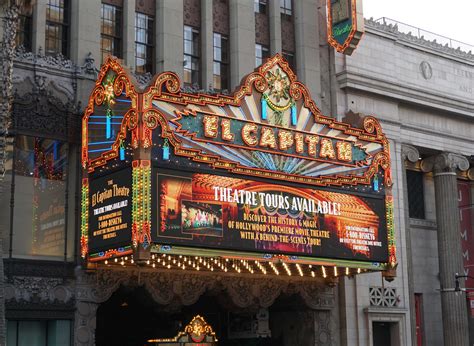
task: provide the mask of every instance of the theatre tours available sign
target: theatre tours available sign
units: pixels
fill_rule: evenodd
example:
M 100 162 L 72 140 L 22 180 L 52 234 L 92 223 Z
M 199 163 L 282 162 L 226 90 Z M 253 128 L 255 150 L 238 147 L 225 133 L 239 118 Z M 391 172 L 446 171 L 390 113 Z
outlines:
M 367 260 L 382 262 L 387 261 L 387 240 L 385 232 L 378 231 L 385 228 L 385 206 L 382 198 L 359 197 L 352 195 L 314 189 L 290 187 L 242 179 L 204 174 L 192 174 L 185 176 L 178 176 L 176 171 L 169 174 L 158 174 L 159 211 L 156 236 L 156 242 L 203 247 L 220 248 L 268 253 L 281 253 L 295 255 Z
M 361 119 L 359 127 L 322 115 L 305 86 L 298 80 L 282 56 L 276 55 L 246 77 L 233 95 L 190 94 L 180 91 L 180 79 L 172 71 L 159 74 L 143 92 L 132 82 L 117 60 L 109 58 L 102 68 L 86 109 L 82 124 L 82 165 L 84 169 L 81 237 L 82 255 L 91 260 L 100 260 L 112 255 L 123 255 L 135 249 L 159 249 L 195 253 L 210 251 L 217 255 L 248 256 L 284 255 L 295 258 L 338 261 L 347 267 L 365 262 L 378 269 L 388 269 L 396 266 L 393 218 L 393 203 L 389 144 L 377 120 L 372 115 Z M 345 13 L 341 7 L 337 20 L 352 20 Z M 349 15 L 355 7 L 348 7 Z

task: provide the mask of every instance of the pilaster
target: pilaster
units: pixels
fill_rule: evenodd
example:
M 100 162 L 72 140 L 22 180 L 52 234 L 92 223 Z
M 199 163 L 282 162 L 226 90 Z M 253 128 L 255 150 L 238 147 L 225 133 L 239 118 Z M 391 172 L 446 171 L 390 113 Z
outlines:
M 230 65 L 231 71 L 230 82 L 230 91 L 239 85 L 243 77 L 255 68 L 255 22 L 254 5 L 252 1 L 244 0 L 230 0 L 229 6 L 230 42 Z
M 100 59 L 101 54 L 100 49 L 100 35 L 98 34 L 101 30 L 100 25 L 101 2 L 97 1 L 89 2 L 77 0 L 71 0 L 71 12 L 76 15 L 71 16 L 70 48 L 71 46 L 70 55 L 71 60 L 78 65 L 81 66 L 90 52 L 95 59 Z
M 124 63 L 131 69 L 129 70 L 135 71 L 135 0 L 124 0 L 123 9 L 123 16 L 124 30 L 123 35 L 124 39 L 123 50 L 123 57 Z
M 438 238 L 438 253 L 440 272 L 441 296 L 442 313 L 444 340 L 445 345 L 454 345 L 465 346 L 469 345 L 467 311 L 465 294 L 460 292 L 453 292 L 456 273 L 463 273 L 463 266 L 461 242 L 456 170 L 466 171 L 469 167 L 469 161 L 463 156 L 451 153 L 442 153 L 422 161 L 422 170 L 426 172 L 433 171 L 435 185 L 436 215 Z
M 270 43 L 270 49 L 271 55 L 275 55 L 277 53 L 281 54 L 282 50 L 281 25 L 280 0 L 269 0 L 268 7 L 269 5 L 269 9 Z
M 321 79 L 319 45 L 318 6 L 316 0 L 299 0 L 293 2 L 294 8 L 295 41 L 296 61 L 298 79 L 307 86 L 316 104 L 320 105 Z
M 214 87 L 213 82 L 213 0 L 201 0 L 201 22 L 202 38 L 201 42 L 202 62 L 202 88 L 206 90 L 210 86 Z
M 32 27 L 33 25 L 32 40 L 32 52 L 38 54 L 40 51 L 40 47 L 44 53 L 45 48 L 45 44 L 46 22 L 46 14 L 47 0 L 37 0 L 33 8 L 33 20 Z M 97 33 L 94 35 L 97 36 Z
M 174 71 L 182 80 L 183 74 L 183 64 L 184 60 L 183 51 L 183 29 L 183 0 L 175 0 L 171 1 L 156 1 L 156 8 L 156 72 L 159 73 L 166 71 Z
M 413 163 L 417 162 L 420 156 L 419 151 L 413 146 L 402 144 L 401 155 L 402 166 L 404 170 L 402 173 L 402 181 L 404 208 L 406 252 L 408 289 L 408 297 L 410 317 L 411 341 L 413 345 L 416 345 L 416 315 L 414 297 L 413 262 L 412 251 L 410 222 L 409 218 L 408 203 L 408 192 L 406 172 L 405 165 L 405 161 L 409 161 Z

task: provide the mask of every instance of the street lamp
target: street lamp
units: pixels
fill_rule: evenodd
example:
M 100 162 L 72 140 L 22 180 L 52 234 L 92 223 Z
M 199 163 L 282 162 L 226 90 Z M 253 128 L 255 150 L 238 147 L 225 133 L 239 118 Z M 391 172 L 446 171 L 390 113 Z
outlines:
M 459 275 L 457 272 L 455 275 L 455 286 L 454 291 L 457 292 L 464 291 L 467 289 L 465 288 L 461 288 L 460 285 L 459 279 L 462 278 L 469 278 L 474 279 L 474 277 L 473 276 L 465 275 Z

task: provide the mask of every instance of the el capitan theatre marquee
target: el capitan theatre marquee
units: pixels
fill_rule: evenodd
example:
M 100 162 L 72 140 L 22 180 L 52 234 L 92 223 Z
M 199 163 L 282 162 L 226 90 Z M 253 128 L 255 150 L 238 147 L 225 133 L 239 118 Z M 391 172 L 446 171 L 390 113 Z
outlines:
M 89 265 L 113 263 L 187 270 L 200 270 L 318 276 L 350 275 L 366 271 L 382 271 L 391 277 L 396 266 L 389 145 L 378 121 L 372 116 L 364 117 L 361 127 L 357 128 L 321 114 L 305 86 L 300 83 L 284 59 L 276 55 L 246 77 L 232 96 L 184 93 L 180 91 L 180 81 L 174 73 L 168 72 L 156 76 L 146 90 L 141 90 L 115 59 L 109 58 L 101 69 L 82 121 L 82 164 L 84 171 L 82 185 L 81 252 Z

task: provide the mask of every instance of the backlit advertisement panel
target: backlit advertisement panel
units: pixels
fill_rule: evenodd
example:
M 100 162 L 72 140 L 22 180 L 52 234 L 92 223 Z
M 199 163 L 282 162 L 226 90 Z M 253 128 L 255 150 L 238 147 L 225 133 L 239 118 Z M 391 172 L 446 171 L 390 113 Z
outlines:
M 159 205 L 157 216 L 157 228 L 154 234 L 155 241 L 163 244 L 266 253 L 274 253 L 303 256 L 335 258 L 382 262 L 387 260 L 387 242 L 384 198 L 361 196 L 330 191 L 286 186 L 237 178 L 205 174 L 182 174 L 156 174 Z

